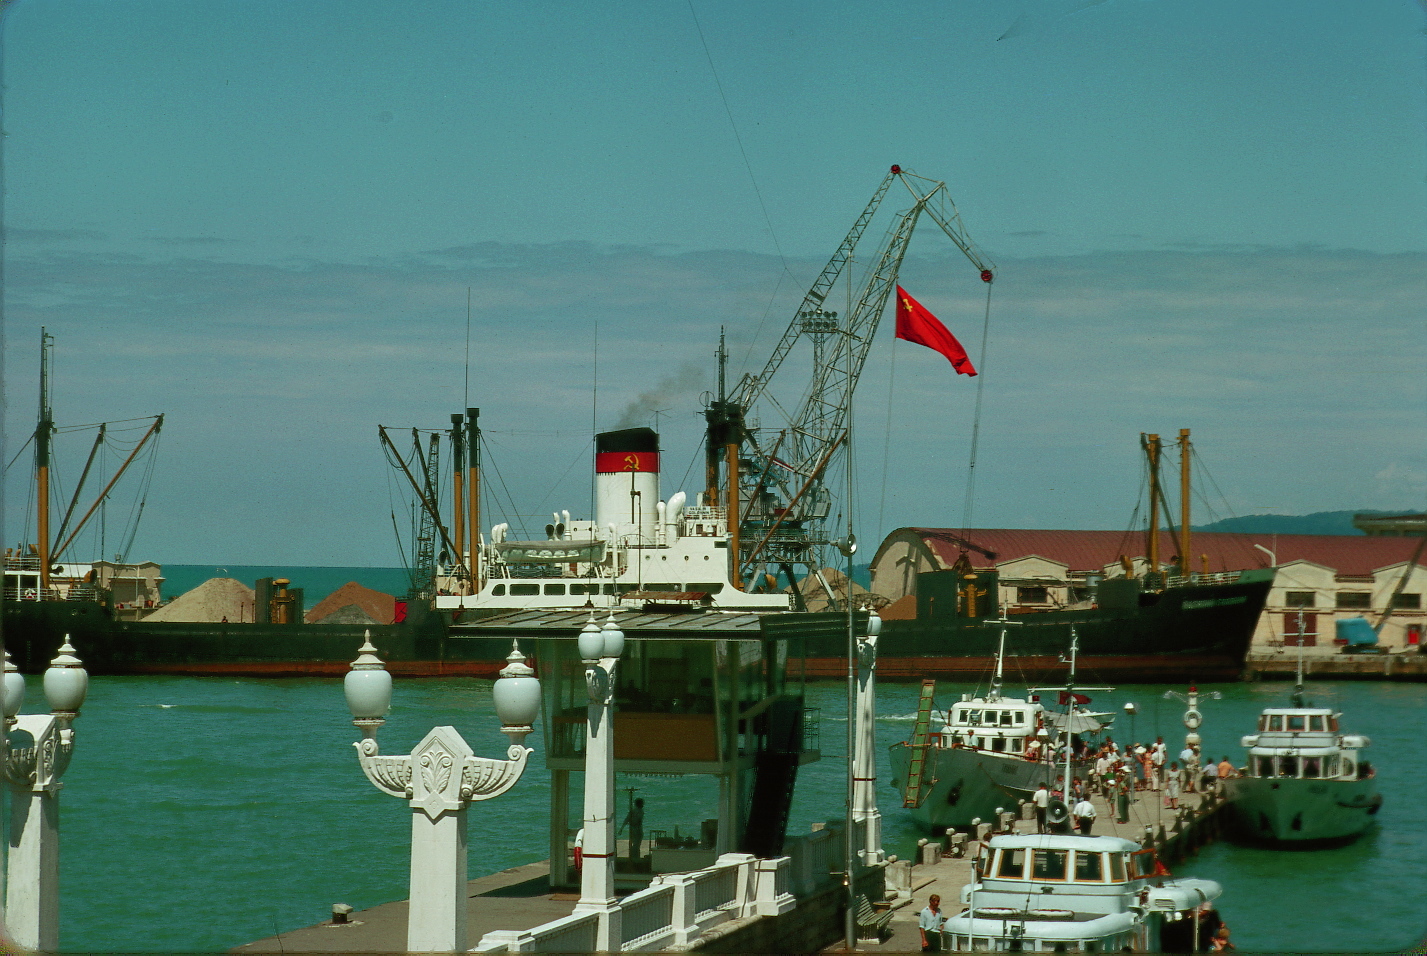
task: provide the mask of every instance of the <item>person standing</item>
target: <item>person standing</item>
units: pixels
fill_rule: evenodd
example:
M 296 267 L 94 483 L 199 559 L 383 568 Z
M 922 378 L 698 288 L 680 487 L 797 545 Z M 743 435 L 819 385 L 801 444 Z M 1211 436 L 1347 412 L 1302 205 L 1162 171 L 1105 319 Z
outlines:
M 939 953 L 943 951 L 942 940 L 942 928 L 945 922 L 946 918 L 940 909 L 940 899 L 939 895 L 934 894 L 929 897 L 928 906 L 923 909 L 919 915 L 919 930 L 921 942 L 921 950 L 925 953 Z
M 1046 784 L 1042 782 L 1032 797 L 1038 834 L 1046 833 L 1047 812 L 1050 796 Z
M 1195 774 L 1197 763 L 1197 756 L 1192 746 L 1186 744 L 1185 748 L 1179 753 L 1179 761 L 1183 767 L 1187 778 L 1185 792 L 1195 792 Z
M 640 860 L 643 835 L 644 803 L 643 798 L 637 798 L 620 827 L 621 832 L 627 825 L 629 829 L 629 858 L 633 863 Z
M 1072 813 L 1076 820 L 1077 827 L 1082 835 L 1091 836 L 1094 821 L 1096 816 L 1096 809 L 1088 797 L 1084 797 L 1074 805 Z
M 1171 762 L 1169 768 L 1164 790 L 1164 803 L 1166 808 L 1173 809 L 1178 809 L 1178 802 L 1181 790 L 1181 777 L 1177 762 Z
M 1151 789 L 1157 792 L 1162 790 L 1164 781 L 1165 752 L 1163 748 L 1162 739 L 1152 748 L 1149 756 L 1151 767 Z

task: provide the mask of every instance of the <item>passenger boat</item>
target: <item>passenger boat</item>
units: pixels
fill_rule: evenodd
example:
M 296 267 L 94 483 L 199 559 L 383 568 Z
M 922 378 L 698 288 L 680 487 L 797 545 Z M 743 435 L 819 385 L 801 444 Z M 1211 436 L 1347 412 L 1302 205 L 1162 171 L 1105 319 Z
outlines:
M 991 820 L 997 812 L 1029 799 L 1041 782 L 1053 788 L 1056 772 L 1050 744 L 1068 730 L 1071 735 L 1097 731 L 1110 724 L 1111 715 L 1089 713 L 1068 697 L 1069 714 L 1058 714 L 1044 707 L 1038 695 L 1011 697 L 1001 695 L 1007 626 L 1014 623 L 1003 618 L 994 676 L 988 692 L 981 696 L 965 695 L 945 712 L 938 732 L 929 732 L 930 697 L 935 681 L 923 681 L 922 705 L 912 737 L 889 748 L 893 778 L 914 821 L 933 832 L 972 826 L 978 820 Z
M 1375 771 L 1362 755 L 1371 742 L 1367 736 L 1341 733 L 1340 714 L 1330 708 L 1313 707 L 1304 696 L 1301 641 L 1297 679 L 1290 706 L 1265 708 L 1258 719 L 1258 733 L 1241 738 L 1249 756 L 1242 776 L 1230 777 L 1224 782 L 1236 833 L 1246 841 L 1289 847 L 1307 847 L 1350 842 L 1372 826 L 1383 799 L 1376 789 Z

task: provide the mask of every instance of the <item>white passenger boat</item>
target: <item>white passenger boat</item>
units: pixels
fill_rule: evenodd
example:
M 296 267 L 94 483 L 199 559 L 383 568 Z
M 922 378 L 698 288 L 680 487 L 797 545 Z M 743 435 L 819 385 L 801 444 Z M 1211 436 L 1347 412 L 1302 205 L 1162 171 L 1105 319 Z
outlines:
M 1249 752 L 1243 774 L 1224 781 L 1236 833 L 1247 841 L 1301 847 L 1350 842 L 1372 826 L 1383 799 L 1376 789 L 1375 773 L 1361 753 L 1371 744 L 1367 736 L 1342 734 L 1339 713 L 1329 708 L 1315 708 L 1306 701 L 1303 682 L 1302 625 L 1300 620 L 1299 655 L 1295 689 L 1289 707 L 1265 709 L 1259 717 L 1257 734 L 1243 736 L 1242 744 Z
M 1199 951 L 1197 908 L 1222 894 L 1220 884 L 1203 879 L 1168 879 L 1158 873 L 1154 853 L 1129 840 L 1111 836 L 1084 836 L 1069 833 L 993 835 L 977 859 L 973 882 L 962 890 L 963 911 L 945 922 L 942 935 L 949 951 L 1116 952 L 1129 948 L 1136 952 Z

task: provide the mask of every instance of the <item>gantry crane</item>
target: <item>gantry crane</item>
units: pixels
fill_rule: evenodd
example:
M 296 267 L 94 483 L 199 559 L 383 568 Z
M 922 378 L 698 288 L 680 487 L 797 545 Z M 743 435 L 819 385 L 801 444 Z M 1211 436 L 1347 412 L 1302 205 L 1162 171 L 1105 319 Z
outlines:
M 968 236 L 942 182 L 926 179 L 894 165 L 808 292 L 760 373 L 744 375 L 729 393 L 724 380 L 724 350 L 720 344 L 719 394 L 706 408 L 706 494 L 711 503 L 726 497 L 737 583 L 755 591 L 772 585 L 779 570 L 796 589 L 799 567 L 820 574 L 823 547 L 829 542 L 824 525 L 831 510 L 831 494 L 823 479 L 845 446 L 852 396 L 914 230 L 923 212 L 934 220 L 989 284 L 995 276 Z M 897 216 L 843 317 L 823 306 L 853 256 L 856 248 L 895 179 L 901 181 L 914 199 L 911 207 Z M 771 382 L 800 340 L 811 345 L 812 374 L 806 392 L 785 427 L 770 435 L 748 424 L 750 410 L 766 396 Z

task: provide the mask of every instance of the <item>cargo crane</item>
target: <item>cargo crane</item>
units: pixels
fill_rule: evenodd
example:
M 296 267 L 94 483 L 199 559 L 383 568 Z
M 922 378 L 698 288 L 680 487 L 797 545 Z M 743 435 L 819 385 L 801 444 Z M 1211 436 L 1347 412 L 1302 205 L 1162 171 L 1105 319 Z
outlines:
M 926 179 L 894 165 L 808 292 L 760 373 L 744 375 L 729 392 L 725 380 L 726 353 L 720 341 L 718 396 L 706 408 L 706 500 L 712 505 L 724 497 L 732 536 L 733 581 L 739 586 L 755 591 L 776 586 L 776 571 L 782 571 L 797 594 L 799 566 L 820 577 L 823 547 L 829 542 L 824 526 L 833 500 L 824 478 L 847 441 L 848 413 L 852 396 L 915 227 L 923 214 L 929 215 L 978 271 L 986 284 L 994 279 L 991 267 L 974 247 L 942 182 Z M 894 181 L 907 187 L 914 204 L 896 218 L 844 316 L 824 308 L 827 298 L 854 255 L 855 249 Z M 811 378 L 806 392 L 785 427 L 769 437 L 748 422 L 751 409 L 769 395 L 769 386 L 799 341 L 811 345 Z

